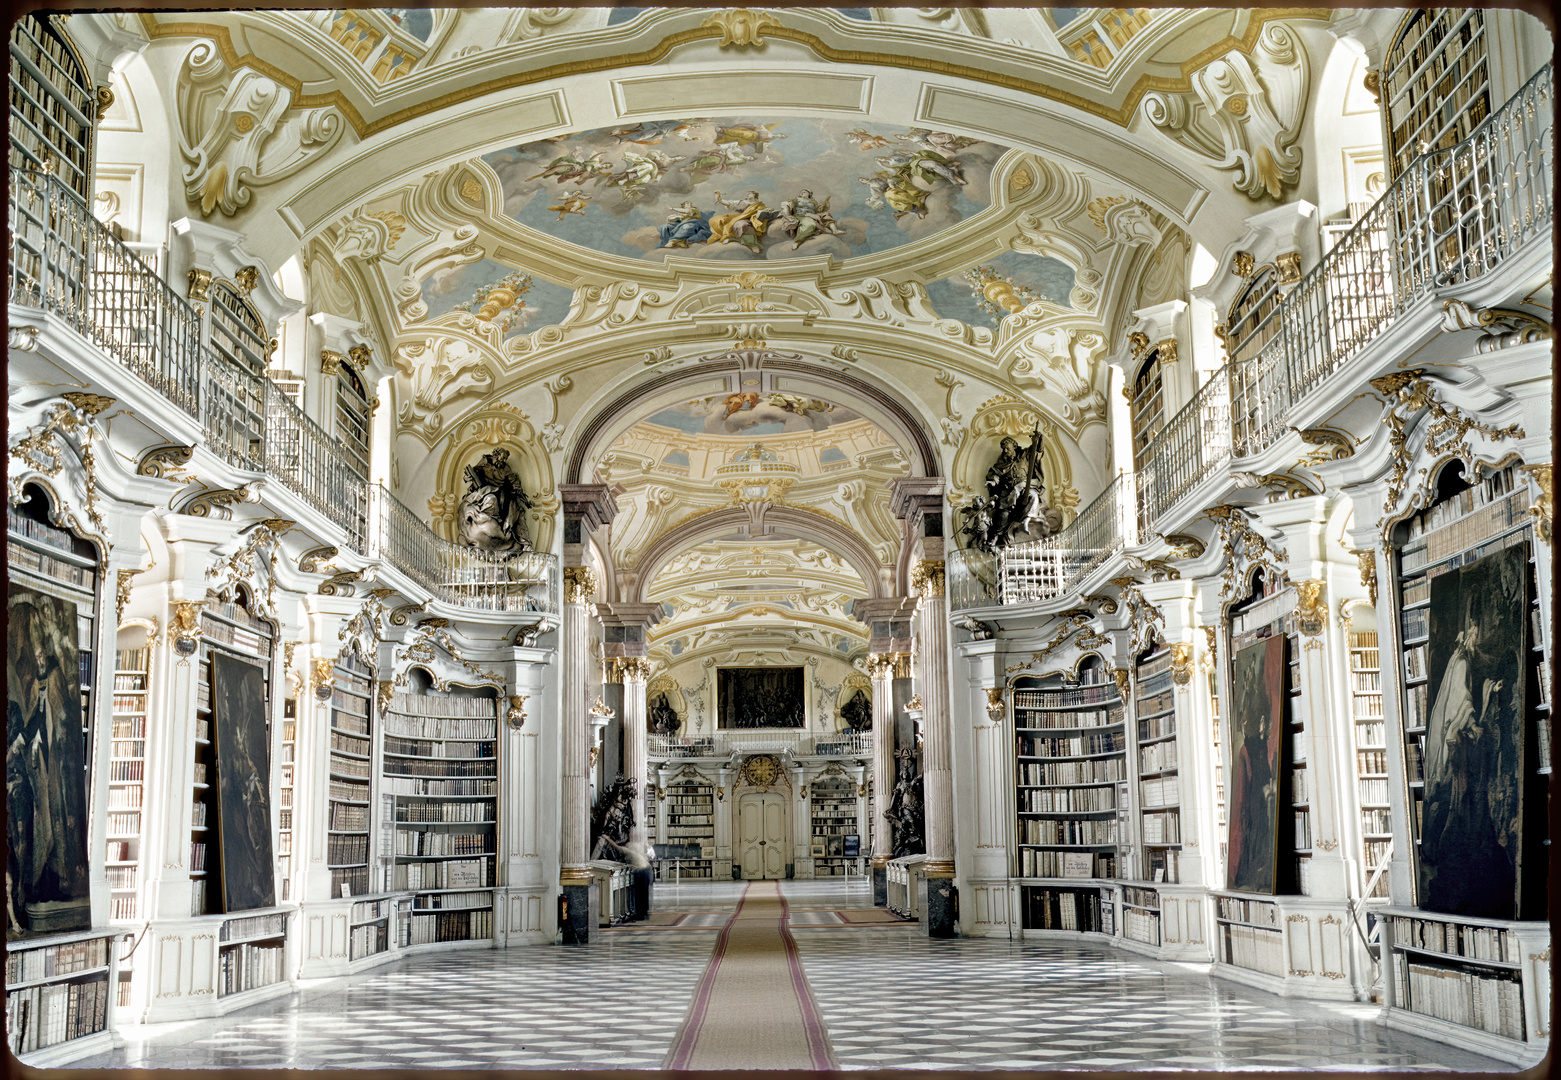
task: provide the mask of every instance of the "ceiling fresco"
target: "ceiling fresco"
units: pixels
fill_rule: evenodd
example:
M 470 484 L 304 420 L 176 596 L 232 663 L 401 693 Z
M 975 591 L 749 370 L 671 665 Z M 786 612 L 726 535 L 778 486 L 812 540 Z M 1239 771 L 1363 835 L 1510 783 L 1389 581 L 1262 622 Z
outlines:
M 758 436 L 808 431 L 826 431 L 831 425 L 861 419 L 854 411 L 814 398 L 772 391 L 737 393 L 696 399 L 664 409 L 646 418 L 644 422 L 695 434 Z
M 991 169 L 1008 147 L 936 131 L 821 118 L 722 117 L 647 121 L 559 136 L 491 153 L 483 159 L 497 174 L 504 194 L 504 213 L 531 228 L 606 254 L 654 260 L 675 256 L 746 262 L 828 254 L 841 259 L 889 250 L 956 225 L 989 206 Z
M 439 270 L 421 282 L 422 299 L 428 308 L 427 321 L 434 321 L 455 311 L 467 312 L 498 327 L 506 337 L 531 332 L 542 326 L 563 322 L 574 296 L 571 289 L 542 280 L 487 259 L 482 260 Z
M 1075 284 L 1075 270 L 1058 259 L 1011 251 L 947 278 L 929 283 L 928 294 L 939 315 L 973 325 L 997 328 L 1004 317 L 1037 300 L 1045 300 L 1064 308 L 1071 307 L 1069 295 Z

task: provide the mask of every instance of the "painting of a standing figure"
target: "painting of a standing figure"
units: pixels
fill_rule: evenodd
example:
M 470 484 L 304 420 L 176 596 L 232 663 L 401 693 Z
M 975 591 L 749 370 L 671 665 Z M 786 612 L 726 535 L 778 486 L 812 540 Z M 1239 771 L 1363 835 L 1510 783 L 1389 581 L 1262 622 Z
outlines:
M 1233 705 L 1230 718 L 1230 744 L 1233 752 L 1230 777 L 1231 803 L 1228 845 L 1227 889 L 1272 895 L 1276 890 L 1278 858 L 1278 818 L 1280 799 L 1280 767 L 1285 715 L 1286 638 L 1275 635 L 1236 652 L 1233 659 Z
M 1423 817 L 1419 865 L 1420 904 L 1429 910 L 1459 915 L 1516 919 L 1520 869 L 1527 641 L 1526 544 L 1500 551 L 1431 580 L 1428 656 L 1430 710 L 1427 717 Z
M 262 671 L 252 663 L 220 651 L 212 652 L 213 737 L 216 753 L 220 831 L 220 868 L 224 909 L 229 912 L 273 906 L 275 893 L 269 808 L 269 766 L 266 739 L 266 692 Z
M 7 840 L 6 898 L 8 938 L 89 928 L 91 922 L 87 851 L 87 802 L 83 752 L 77 606 L 71 602 L 12 583 L 8 596 Z

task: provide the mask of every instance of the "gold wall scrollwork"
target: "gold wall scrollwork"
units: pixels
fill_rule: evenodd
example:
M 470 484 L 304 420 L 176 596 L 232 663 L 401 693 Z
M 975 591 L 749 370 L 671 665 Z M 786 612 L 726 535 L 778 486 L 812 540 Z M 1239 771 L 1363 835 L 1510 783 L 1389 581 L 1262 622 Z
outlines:
M 1119 696 L 1124 702 L 1130 698 L 1131 688 L 1130 671 L 1124 667 L 1111 668 L 1111 675 L 1116 686 Z
M 923 597 L 940 598 L 945 595 L 945 560 L 924 559 L 918 562 L 911 573 L 910 583 Z
M 251 494 L 248 484 L 234 489 L 222 489 L 204 488 L 187 499 L 178 508 L 171 508 L 176 513 L 205 518 L 211 517 L 215 514 L 221 519 L 231 519 L 233 506 L 246 502 Z
M 1541 541 L 1547 545 L 1552 544 L 1552 525 L 1554 514 L 1552 475 L 1552 464 L 1521 465 L 1522 471 L 1528 472 L 1533 478 L 1540 492 L 1536 502 L 1530 507 L 1529 512 L 1534 519 L 1535 531 Z
M 150 449 L 137 461 L 136 474 L 181 483 L 191 483 L 193 478 L 182 474 L 183 467 L 187 465 L 193 456 L 194 446 L 166 445 Z
M 1304 442 L 1319 448 L 1308 452 L 1297 464 L 1298 467 L 1311 467 L 1327 461 L 1340 460 L 1354 456 L 1356 441 L 1346 433 L 1328 427 L 1317 427 L 1306 429 L 1295 429 Z
M 780 29 L 783 25 L 773 12 L 737 8 L 719 11 L 701 23 L 701 29 L 714 29 L 720 32 L 718 47 L 725 49 L 731 47 L 756 47 L 764 44 L 763 34 L 771 28 Z
M 1191 684 L 1194 653 L 1192 643 L 1180 642 L 1171 643 L 1171 664 L 1172 680 L 1175 685 L 1184 686 Z
M 123 621 L 125 608 L 129 600 L 132 588 L 132 580 L 136 575 L 146 572 L 150 567 L 136 569 L 121 569 L 117 571 L 116 592 L 116 621 Z
M 588 566 L 576 566 L 574 567 L 565 567 L 563 572 L 564 586 L 564 599 L 566 603 L 577 604 L 589 603 L 595 594 L 597 587 L 597 579 L 594 569 Z
M 518 731 L 523 728 L 527 718 L 525 710 L 525 706 L 529 695 L 510 695 L 508 699 L 508 707 L 506 713 L 506 721 L 511 729 Z
M 631 657 L 615 660 L 614 665 L 621 680 L 627 682 L 647 682 L 651 673 L 651 665 L 647 659 L 640 657 Z
M 1325 583 L 1318 579 L 1306 579 L 1294 582 L 1297 595 L 1297 628 L 1303 636 L 1314 637 L 1321 633 L 1327 622 L 1327 607 L 1324 595 Z
M 1001 719 L 1006 710 L 1004 700 L 1004 686 L 985 688 L 986 700 L 986 711 L 989 717 L 994 721 Z

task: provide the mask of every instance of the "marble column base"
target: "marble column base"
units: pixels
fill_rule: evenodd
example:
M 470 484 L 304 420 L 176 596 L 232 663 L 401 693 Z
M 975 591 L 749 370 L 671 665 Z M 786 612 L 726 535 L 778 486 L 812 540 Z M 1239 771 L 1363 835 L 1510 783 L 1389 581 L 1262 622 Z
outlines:
M 958 921 L 957 914 L 957 891 L 952 878 L 940 877 L 921 877 L 920 925 L 930 938 L 952 938 L 957 936 Z
M 873 866 L 870 868 L 872 887 L 872 902 L 875 907 L 887 907 L 887 868 L 882 866 Z
M 591 930 L 599 921 L 600 915 L 598 890 L 590 883 L 570 884 L 561 885 L 560 894 L 567 905 L 567 911 L 561 911 L 560 922 L 563 945 L 584 945 L 589 943 Z

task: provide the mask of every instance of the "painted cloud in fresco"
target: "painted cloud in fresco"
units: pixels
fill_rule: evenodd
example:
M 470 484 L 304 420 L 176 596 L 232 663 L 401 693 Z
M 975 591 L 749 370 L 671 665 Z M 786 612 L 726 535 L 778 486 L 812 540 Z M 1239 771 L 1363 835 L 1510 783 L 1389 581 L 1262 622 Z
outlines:
M 560 323 L 567 314 L 574 294 L 570 289 L 537 279 L 491 260 L 485 259 L 472 263 L 446 268 L 425 279 L 421 284 L 422 298 L 428 309 L 427 321 L 432 322 L 456 310 L 467 312 L 498 327 L 505 336 L 528 332 L 542 326 Z
M 645 121 L 556 137 L 492 153 L 483 158 L 500 177 L 506 215 L 538 230 L 608 254 L 659 260 L 669 255 L 742 262 L 829 254 L 841 259 L 887 250 L 958 224 L 990 204 L 990 171 L 1007 147 L 935 131 L 813 118 L 770 120 L 747 117 Z
M 933 306 L 940 316 L 959 320 L 968 324 L 997 328 L 1003 317 L 1031 302 L 1044 299 L 1063 307 L 1072 307 L 1068 296 L 1075 283 L 1075 269 L 1055 258 L 1010 252 L 950 277 L 928 284 L 928 294 Z
M 761 393 L 738 393 L 697 399 L 664 409 L 646 418 L 645 422 L 676 429 L 690 434 L 765 435 L 804 431 L 824 431 L 832 424 L 859 419 L 857 412 L 816 399 L 773 391 Z

